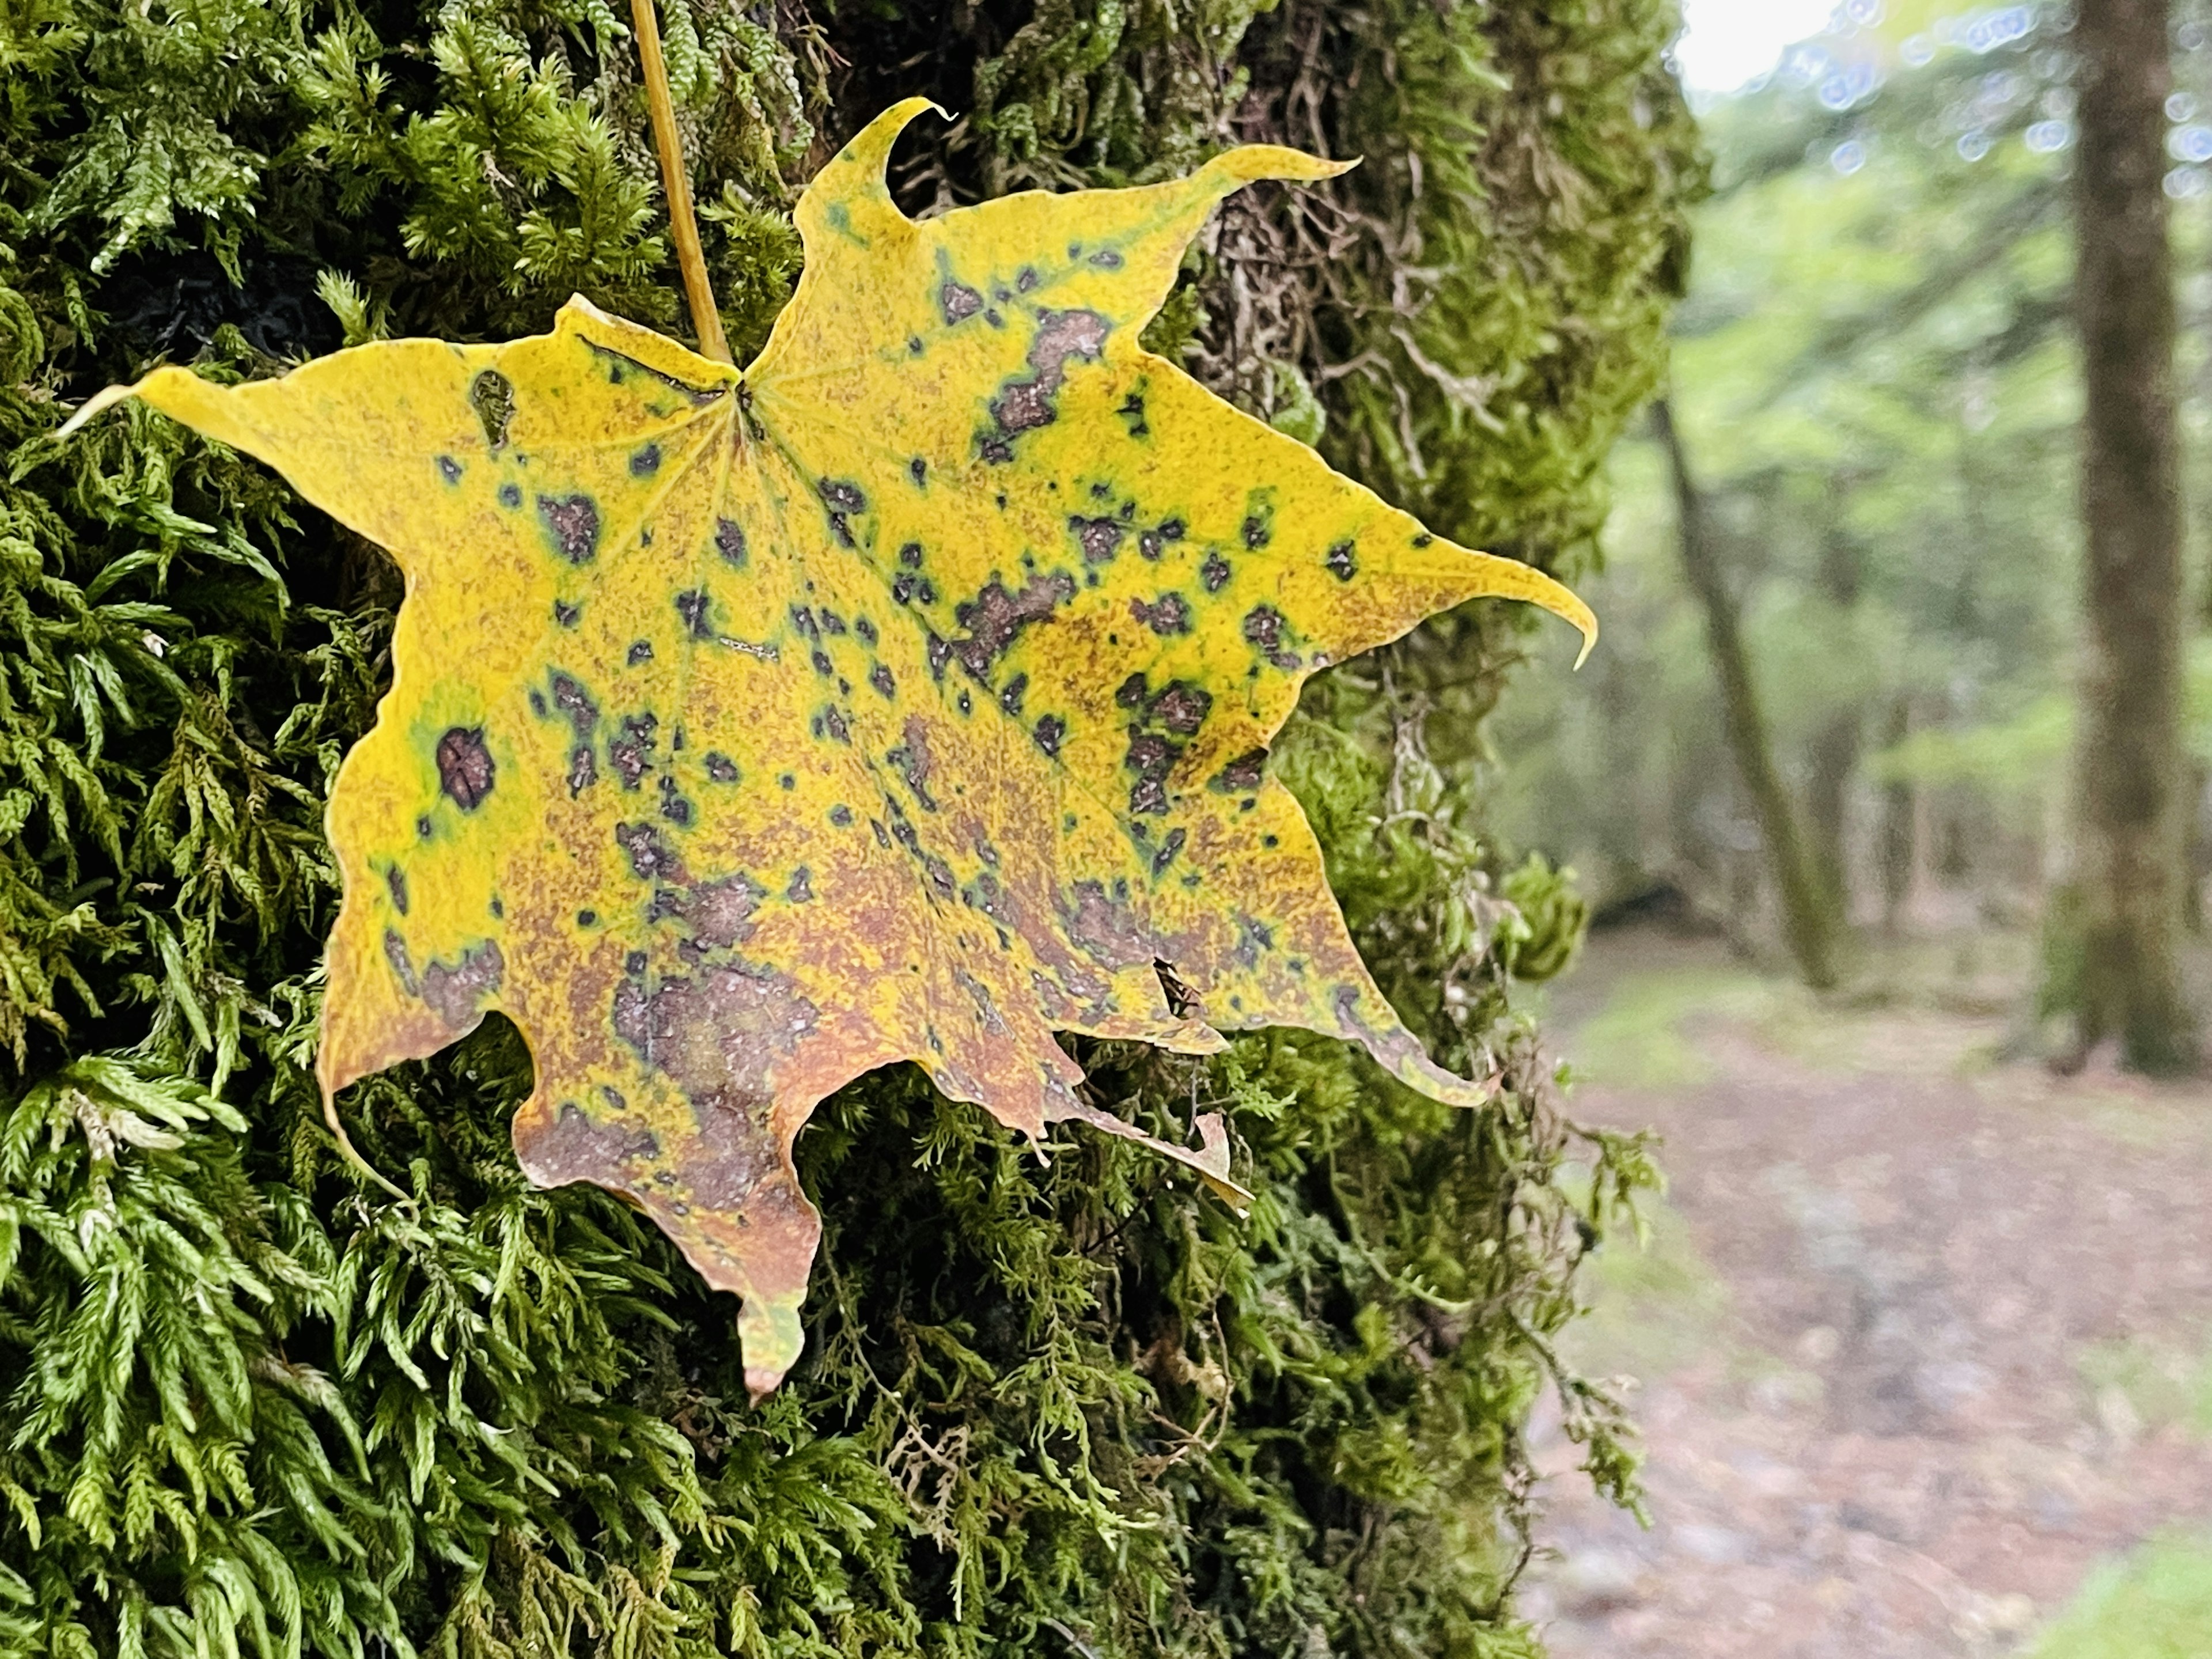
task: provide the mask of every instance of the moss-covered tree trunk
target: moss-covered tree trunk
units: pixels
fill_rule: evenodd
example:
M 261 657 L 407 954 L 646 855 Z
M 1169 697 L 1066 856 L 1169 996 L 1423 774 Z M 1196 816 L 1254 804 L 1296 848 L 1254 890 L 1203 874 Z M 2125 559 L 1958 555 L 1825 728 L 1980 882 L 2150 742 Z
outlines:
M 1478 839 L 1463 763 L 1512 645 L 1510 618 L 1473 612 L 1318 684 L 1274 762 L 1309 807 L 1353 929 L 1382 984 L 1445 1063 L 1504 1077 L 1494 1109 L 1457 1114 L 1411 1096 L 1333 1043 L 1263 1035 L 1206 1064 L 1095 1042 L 1081 1056 L 1105 1101 L 1169 1133 L 1200 1104 L 1229 1110 L 1255 1209 L 1242 1222 L 1139 1152 L 1087 1138 L 1038 1158 L 904 1070 L 866 1078 L 818 1111 L 799 1158 L 826 1224 L 805 1362 L 761 1408 L 746 1405 L 732 1310 L 623 1206 L 590 1188 L 531 1189 L 507 1140 L 528 1058 L 499 1021 L 438 1058 L 365 1082 L 340 1102 L 353 1139 L 416 1196 L 392 1203 L 333 1155 L 308 1070 L 336 878 L 320 834 L 322 795 L 386 676 L 391 569 L 258 467 L 139 410 L 58 447 L 52 429 L 83 396 L 164 355 L 238 377 L 385 333 L 490 338 L 543 327 L 570 291 L 664 328 L 681 319 L 627 30 L 598 0 L 52 2 L 0 13 L 0 1652 L 191 1655 L 231 1634 L 252 1655 L 1502 1654 L 1533 1648 L 1510 1607 L 1533 1481 L 1521 1431 L 1539 1390 L 1560 1386 L 1595 1480 L 1625 1494 L 1632 1472 L 1610 1401 L 1551 1363 L 1579 1257 L 1644 1167 L 1633 1145 L 1582 1146 L 1595 1187 L 1571 1198 L 1557 1180 L 1572 1145 L 1510 985 L 1559 967 L 1581 910 L 1540 865 L 1499 869 Z M 1656 374 L 1694 149 L 1659 55 L 1674 25 L 1668 0 L 1601 0 L 1576 8 L 1291 3 L 670 4 L 666 45 L 724 320 L 741 360 L 757 346 L 797 275 L 794 191 L 861 117 L 916 91 L 963 113 L 896 158 L 912 210 L 1013 188 L 1162 177 L 1243 136 L 1368 158 L 1328 192 L 1264 194 L 1225 213 L 1152 340 L 1452 534 L 1572 569 L 1588 556 L 1606 449 Z
M 2045 995 L 2074 1019 L 2075 1053 L 2116 1036 L 2128 1064 L 2148 1071 L 2174 1072 L 2194 1063 L 2197 1043 L 2179 985 L 2179 948 L 2185 910 L 2187 795 L 2180 736 L 2183 592 L 2172 289 L 2164 177 L 2165 100 L 2172 84 L 2166 0 L 2086 0 L 2077 22 L 2081 144 L 2075 182 L 2077 247 L 2075 300 L 2085 380 L 2081 500 L 2086 545 L 2084 640 L 2071 889 L 2053 909 L 2058 968 Z

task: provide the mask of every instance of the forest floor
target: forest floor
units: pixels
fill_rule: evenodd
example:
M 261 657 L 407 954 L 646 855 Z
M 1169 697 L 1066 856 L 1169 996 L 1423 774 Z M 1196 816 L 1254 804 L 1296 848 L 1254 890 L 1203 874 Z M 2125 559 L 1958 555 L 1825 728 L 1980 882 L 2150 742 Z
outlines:
M 1650 1529 L 1594 1498 L 1553 1417 L 1536 1431 L 1553 1481 L 1523 1608 L 1544 1624 L 1554 1659 L 2197 1659 L 2212 1653 L 2212 1082 L 2152 1085 L 2098 1060 L 2070 1079 L 2002 1058 L 2027 965 L 2024 941 L 1989 939 L 1892 949 L 1861 969 L 1856 990 L 1826 1003 L 1742 965 L 1717 944 L 1638 932 L 1603 937 L 1550 1000 L 1549 1019 L 1579 1079 L 1570 1109 L 1583 1122 L 1660 1130 L 1670 1187 L 1644 1250 L 1626 1238 L 1604 1249 L 1594 1271 L 1595 1312 L 1572 1332 L 1566 1350 L 1586 1371 L 1628 1378 L 1646 1438 Z

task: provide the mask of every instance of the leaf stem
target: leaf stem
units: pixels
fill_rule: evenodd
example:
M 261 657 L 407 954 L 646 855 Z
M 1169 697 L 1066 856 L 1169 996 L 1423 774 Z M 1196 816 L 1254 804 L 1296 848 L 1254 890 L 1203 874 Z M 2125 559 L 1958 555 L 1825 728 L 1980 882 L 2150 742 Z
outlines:
M 659 31 L 654 0 L 631 0 L 631 11 L 638 40 L 641 64 L 678 263 L 695 329 L 703 355 L 727 364 L 733 362 L 714 301 L 698 233 Z

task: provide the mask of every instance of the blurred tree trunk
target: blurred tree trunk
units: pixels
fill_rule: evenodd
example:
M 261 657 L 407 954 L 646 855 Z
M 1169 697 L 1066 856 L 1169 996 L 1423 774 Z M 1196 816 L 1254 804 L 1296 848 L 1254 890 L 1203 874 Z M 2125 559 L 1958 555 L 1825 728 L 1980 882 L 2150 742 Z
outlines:
M 1815 876 L 1826 886 L 1828 908 L 1838 920 L 1849 915 L 1850 882 L 1847 838 L 1850 784 L 1857 769 L 1863 738 L 1862 714 L 1856 700 L 1838 708 L 1823 722 L 1811 744 L 1807 814 Z M 1841 621 L 1856 607 L 1863 583 L 1863 554 L 1856 540 L 1839 525 L 1831 525 L 1824 538 L 1818 573 L 1820 591 Z
M 2186 800 L 2179 729 L 2183 591 L 2174 365 L 2175 324 L 2164 174 L 2165 100 L 2171 88 L 2167 0 L 2081 0 L 2074 40 L 2080 66 L 2075 202 L 2077 242 L 2075 297 L 2087 392 L 2081 499 L 2086 534 L 2085 626 L 2070 892 L 2052 907 L 2057 925 L 2045 1006 L 2072 1016 L 2077 1055 L 2108 1036 L 2118 1036 L 2127 1066 L 2166 1073 L 2193 1064 L 2196 1042 L 2179 983 Z
M 1919 805 L 1916 786 L 1905 777 L 1892 777 L 1883 784 L 1879 853 L 1882 889 L 1884 931 L 1893 935 L 1899 932 L 1907 903 L 1912 896 L 1917 857 Z M 1911 732 L 1911 701 L 1902 695 L 1893 702 L 1884 746 L 1893 750 L 1905 741 Z
M 1686 575 L 1704 613 L 1708 640 L 1722 696 L 1727 738 L 1765 843 L 1781 908 L 1784 939 L 1806 983 L 1819 990 L 1835 984 L 1836 916 L 1824 883 L 1815 872 L 1773 757 L 1733 601 L 1721 574 L 1716 535 L 1705 499 L 1695 483 L 1666 398 L 1652 404 L 1652 422 L 1669 461 L 1678 511 L 1678 538 Z

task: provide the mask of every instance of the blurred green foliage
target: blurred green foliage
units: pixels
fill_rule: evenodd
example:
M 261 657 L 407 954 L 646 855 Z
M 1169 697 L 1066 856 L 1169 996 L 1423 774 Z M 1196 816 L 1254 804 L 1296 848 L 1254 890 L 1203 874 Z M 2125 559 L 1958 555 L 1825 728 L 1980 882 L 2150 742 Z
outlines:
M 1694 280 L 1673 323 L 1672 402 L 1720 531 L 1780 763 L 1810 817 L 1830 813 L 1863 917 L 1883 885 L 1884 836 L 1901 830 L 1923 873 L 1991 894 L 2032 892 L 2057 852 L 2052 827 L 2063 822 L 2075 618 L 2079 611 L 2076 438 L 2079 374 L 2069 322 L 2072 66 L 2066 8 L 1901 0 L 1794 47 L 1772 77 L 1711 101 L 1700 118 L 1714 156 L 1714 197 L 1699 210 Z M 1742 910 L 1738 872 L 1758 842 L 1723 744 L 1720 707 L 1680 565 L 1668 480 L 1654 446 L 1637 441 L 1617 452 L 1607 572 L 1589 590 L 1610 631 L 1583 676 L 1522 676 L 1496 731 L 1501 765 L 1492 819 L 1509 840 L 1572 859 L 1606 897 L 1666 877 L 1721 910 Z M 2212 8 L 2181 0 L 2168 174 L 2185 328 L 2179 377 L 2191 477 L 2212 464 Z M 2192 566 L 2212 557 L 2212 520 L 2191 523 Z M 2193 712 L 2199 762 L 2212 755 L 2212 707 Z
M 1572 1131 L 1510 985 L 1558 970 L 1581 931 L 1581 903 L 1548 865 L 1499 866 L 1473 830 L 1466 772 L 1427 744 L 1430 710 L 1487 705 L 1513 637 L 1502 621 L 1462 622 L 1318 685 L 1279 762 L 1320 830 L 1346 913 L 1382 982 L 1444 1062 L 1503 1082 L 1494 1109 L 1455 1114 L 1398 1090 L 1338 1046 L 1288 1034 L 1247 1038 L 1212 1065 L 1098 1043 L 1082 1051 L 1102 1098 L 1162 1134 L 1225 1108 L 1256 1206 L 1242 1223 L 1141 1152 L 1088 1136 L 1036 1154 L 902 1070 L 867 1078 L 820 1109 L 799 1155 L 827 1227 L 801 1369 L 761 1408 L 745 1405 L 731 1310 L 621 1205 L 593 1189 L 532 1190 L 507 1145 L 528 1058 L 504 1023 L 349 1092 L 349 1133 L 415 1199 L 390 1204 L 332 1154 L 308 1070 L 336 876 L 320 833 L 323 793 L 388 675 L 391 568 L 255 466 L 135 407 L 62 447 L 50 434 L 76 399 L 164 355 L 232 377 L 391 332 L 483 337 L 543 326 L 572 288 L 647 322 L 679 325 L 625 26 L 604 0 L 20 0 L 0 19 L 0 1650 L 32 1656 L 381 1655 L 1528 1655 L 1535 1643 L 1510 1606 L 1534 1481 L 1521 1430 L 1547 1386 L 1606 1492 L 1631 1495 L 1634 1461 L 1614 1402 L 1553 1360 L 1582 1255 L 1653 1177 L 1641 1144 Z M 1563 10 L 1395 3 L 1352 18 L 1297 3 L 725 6 L 668 0 L 664 27 L 715 282 L 740 353 L 758 343 L 799 268 L 787 208 L 828 147 L 895 93 L 933 92 L 968 118 L 901 160 L 912 204 L 1182 168 L 1250 125 L 1307 121 L 1300 29 L 1322 29 L 1322 106 L 1376 156 L 1334 201 L 1270 196 L 1224 223 L 1163 326 L 1219 388 L 1360 459 L 1388 410 L 1337 368 L 1370 350 L 1403 372 L 1402 319 L 1356 297 L 1432 282 L 1413 227 L 1480 272 L 1423 311 L 1421 352 L 1494 383 L 1516 468 L 1437 380 L 1407 381 L 1436 510 L 1548 556 L 1569 557 L 1595 526 L 1597 463 L 1656 357 L 1695 155 L 1656 56 L 1673 24 L 1667 0 L 1592 0 Z M 1266 251 L 1340 214 L 1359 289 L 1255 355 L 1237 345 L 1240 306 L 1294 297 Z M 1352 113 L 1328 66 L 1370 65 Z M 1378 459 L 1372 482 L 1406 495 L 1423 479 Z M 1571 1151 L 1595 1176 L 1571 1193 L 1556 1178 Z M 1393 65 L 1391 31 L 1427 44 Z

